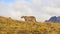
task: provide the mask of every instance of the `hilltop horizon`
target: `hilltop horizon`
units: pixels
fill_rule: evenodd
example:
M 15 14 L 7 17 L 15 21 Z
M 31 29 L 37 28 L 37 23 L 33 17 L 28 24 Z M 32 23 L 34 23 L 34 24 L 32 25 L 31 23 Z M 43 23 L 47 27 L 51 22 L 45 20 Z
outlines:
M 55 23 L 56 22 L 60 23 L 60 16 L 53 16 L 48 19 L 49 20 L 40 21 L 42 20 L 38 21 L 35 16 L 32 17 L 35 17 L 36 21 L 39 22 L 51 22 Z M 24 17 L 23 20 L 21 17 L 23 16 L 18 17 L 21 19 L 15 19 L 11 17 L 4 16 L 0 16 L 1 17 L 10 18 L 14 20 L 25 21 Z M 29 17 L 28 15 L 27 17 Z
M 10 17 L 8 18 L 0 16 L 0 34 L 60 34 L 60 23 L 47 22 L 29 22 L 17 20 L 11 19 Z

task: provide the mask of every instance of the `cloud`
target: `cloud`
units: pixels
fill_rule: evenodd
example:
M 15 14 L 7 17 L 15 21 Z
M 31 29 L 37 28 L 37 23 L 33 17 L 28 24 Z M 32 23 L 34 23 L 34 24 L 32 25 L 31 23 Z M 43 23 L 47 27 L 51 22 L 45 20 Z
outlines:
M 48 14 L 52 16 L 55 15 L 56 16 L 60 16 L 60 8 L 48 7 L 43 7 L 42 10 L 42 12 Z
M 0 4 L 0 15 L 2 16 L 6 16 L 14 18 L 14 19 L 18 19 L 20 17 L 17 17 L 22 15 L 23 14 L 19 11 L 15 11 L 12 6 L 10 6 L 7 4 Z
M 21 12 L 25 14 L 23 15 L 31 15 L 33 12 L 31 8 L 30 9 L 30 4 L 26 2 L 27 1 L 22 2 L 23 0 L 20 2 L 17 1 L 13 6 L 16 11 L 21 11 Z
M 0 4 L 0 9 L 1 7 L 0 12 L 1 12 L 0 15 L 9 16 L 15 19 L 18 19 L 23 15 L 31 15 L 32 14 L 32 10 L 29 6 L 27 2 L 26 4 L 26 1 L 22 2 L 24 1 L 20 2 L 16 1 L 16 3 L 14 4 L 9 4 L 11 5 L 4 3 L 5 4 Z M 20 17 L 18 17 L 19 15 Z
M 58 0 L 35 0 L 34 3 L 33 3 L 31 8 L 32 8 L 35 16 L 39 16 L 41 18 L 39 19 L 38 17 L 39 21 L 40 19 L 43 21 L 51 17 L 52 16 L 60 16 L 60 10 L 59 5 L 60 7 L 60 1 Z M 40 2 L 40 3 L 39 4 L 39 2 Z M 48 18 L 45 18 L 46 17 Z
M 43 21 L 48 19 L 52 16 L 57 15 L 55 16 L 60 16 L 60 0 L 15 0 L 15 2 L 10 4 L 4 3 L 0 3 L 0 15 L 8 16 L 12 16 L 10 17 L 17 19 L 21 19 L 19 18 L 24 15 L 32 15 L 36 17 L 37 19 L 37 21 Z M 20 17 L 19 17 L 17 16 L 21 16 Z

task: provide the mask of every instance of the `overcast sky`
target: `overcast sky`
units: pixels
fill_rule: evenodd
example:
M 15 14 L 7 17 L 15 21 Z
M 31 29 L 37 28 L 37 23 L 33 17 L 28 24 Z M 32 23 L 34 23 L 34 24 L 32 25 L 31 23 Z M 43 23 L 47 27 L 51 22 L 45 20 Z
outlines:
M 31 16 L 31 15 L 36 17 L 37 21 L 42 21 L 47 20 L 52 16 L 60 16 L 60 0 L 0 0 L 0 16 L 4 16 L 11 17 L 14 19 L 19 19 L 17 20 L 21 19 L 20 20 L 22 19 L 19 17 L 24 16 Z

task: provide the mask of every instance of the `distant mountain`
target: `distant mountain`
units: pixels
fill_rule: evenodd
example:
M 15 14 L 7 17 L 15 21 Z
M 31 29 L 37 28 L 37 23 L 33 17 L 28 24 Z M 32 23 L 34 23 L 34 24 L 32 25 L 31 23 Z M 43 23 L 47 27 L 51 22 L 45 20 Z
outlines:
M 60 16 L 58 17 L 57 18 L 57 22 L 60 22 Z
M 60 16 L 56 17 L 57 16 L 52 16 L 49 20 L 45 20 L 45 22 L 60 22 Z

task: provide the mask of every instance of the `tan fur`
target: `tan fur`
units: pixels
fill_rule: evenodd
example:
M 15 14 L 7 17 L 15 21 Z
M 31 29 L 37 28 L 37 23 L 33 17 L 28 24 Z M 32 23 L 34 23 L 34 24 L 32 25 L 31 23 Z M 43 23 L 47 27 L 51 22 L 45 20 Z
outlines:
M 30 22 L 36 22 L 36 18 L 33 16 L 24 16 L 20 17 L 25 19 L 25 21 Z

